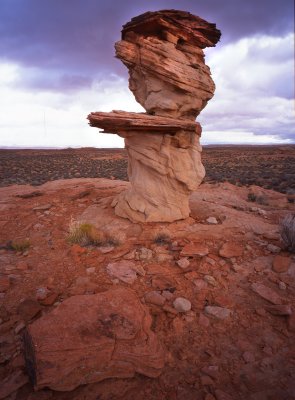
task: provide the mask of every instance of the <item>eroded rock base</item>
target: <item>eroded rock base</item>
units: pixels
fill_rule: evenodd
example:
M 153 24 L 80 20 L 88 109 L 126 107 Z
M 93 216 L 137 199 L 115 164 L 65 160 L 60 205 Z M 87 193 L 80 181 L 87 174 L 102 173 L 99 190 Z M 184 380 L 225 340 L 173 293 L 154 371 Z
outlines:
M 205 171 L 201 161 L 201 147 L 199 143 L 199 136 L 191 132 L 179 131 L 174 135 L 146 133 L 140 135 L 136 132 L 129 132 L 125 134 L 125 146 L 127 150 L 129 159 L 128 172 L 131 187 L 117 196 L 113 203 L 117 215 L 129 219 L 134 222 L 170 222 L 187 218 L 190 212 L 189 203 L 189 196 L 192 191 L 196 190 L 205 175 Z

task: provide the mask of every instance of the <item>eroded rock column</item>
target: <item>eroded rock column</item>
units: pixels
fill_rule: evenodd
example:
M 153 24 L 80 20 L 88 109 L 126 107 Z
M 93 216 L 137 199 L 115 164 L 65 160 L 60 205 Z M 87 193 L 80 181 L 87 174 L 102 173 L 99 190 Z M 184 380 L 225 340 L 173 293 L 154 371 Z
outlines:
M 220 33 L 215 26 L 189 13 L 175 10 L 167 10 L 156 12 L 149 12 L 134 18 L 122 28 L 122 40 L 115 44 L 116 55 L 129 69 L 129 87 L 136 99 L 146 110 L 148 114 L 140 114 L 123 112 L 101 113 L 91 113 L 88 117 L 91 126 L 103 128 L 105 132 L 112 132 L 124 137 L 129 159 L 128 174 L 131 185 L 129 189 L 118 196 L 113 202 L 116 214 L 134 221 L 146 222 L 165 221 L 170 222 L 188 217 L 190 212 L 188 201 L 190 193 L 197 189 L 205 174 L 204 168 L 201 162 L 201 147 L 199 141 L 202 127 L 194 120 L 213 95 L 215 88 L 209 69 L 205 64 L 203 50 L 206 46 L 214 46 L 219 39 Z

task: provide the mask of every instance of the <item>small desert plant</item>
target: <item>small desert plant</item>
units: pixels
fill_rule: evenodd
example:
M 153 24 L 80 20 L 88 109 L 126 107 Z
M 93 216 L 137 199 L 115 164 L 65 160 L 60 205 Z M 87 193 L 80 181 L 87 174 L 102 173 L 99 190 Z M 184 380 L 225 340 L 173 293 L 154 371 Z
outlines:
M 106 238 L 104 233 L 95 228 L 92 224 L 88 223 L 80 222 L 71 220 L 69 228 L 69 233 L 67 239 L 71 244 L 75 243 L 81 245 L 81 246 L 96 245 L 96 246 L 104 244 Z
M 121 243 L 119 239 L 112 235 L 108 233 L 106 234 L 105 243 L 103 244 L 110 246 L 115 246 L 115 247 L 120 245 L 120 243 Z
M 156 233 L 153 240 L 155 244 L 160 245 L 165 245 L 171 243 L 171 238 L 169 232 L 163 231 L 161 231 Z
M 266 197 L 263 195 L 257 195 L 252 192 L 249 192 L 248 195 L 248 201 L 253 202 L 255 202 L 261 205 L 268 205 L 268 201 Z
M 295 214 L 289 214 L 285 216 L 281 222 L 281 236 L 283 241 L 290 252 L 294 252 L 295 254 Z
M 254 193 L 250 192 L 249 194 L 248 192 L 248 201 L 253 202 L 257 201 L 256 200 L 256 195 Z
M 30 239 L 23 239 L 21 240 L 15 240 L 11 242 L 10 243 L 10 248 L 15 251 L 20 252 L 24 252 L 29 249 L 29 248 L 31 244 L 29 240 Z

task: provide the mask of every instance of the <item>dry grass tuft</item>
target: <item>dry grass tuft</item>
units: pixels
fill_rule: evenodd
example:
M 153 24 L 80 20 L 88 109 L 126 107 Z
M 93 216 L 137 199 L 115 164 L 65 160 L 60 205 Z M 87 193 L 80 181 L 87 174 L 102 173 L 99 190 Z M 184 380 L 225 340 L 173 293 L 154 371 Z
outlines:
M 67 239 L 70 243 L 74 244 L 74 243 L 78 244 L 82 246 L 96 245 L 97 246 L 101 245 L 105 242 L 106 238 L 104 233 L 95 228 L 92 224 L 75 221 L 72 220 L 69 227 L 69 233 Z
M 15 240 L 11 242 L 10 243 L 10 248 L 15 251 L 20 252 L 24 252 L 30 248 L 31 244 L 29 240 L 30 239 L 24 239 L 20 240 Z
M 104 232 L 96 228 L 90 223 L 82 222 L 71 220 L 69 228 L 69 233 L 67 239 L 69 243 L 74 244 L 78 244 L 81 246 L 117 246 L 120 244 L 120 240 L 113 235 Z
M 153 242 L 158 245 L 166 245 L 171 243 L 171 237 L 169 231 L 166 231 L 162 230 L 158 232 L 157 232 L 154 237 Z
M 281 235 L 282 239 L 289 251 L 295 253 L 295 214 L 287 214 L 289 215 L 285 216 L 281 222 Z

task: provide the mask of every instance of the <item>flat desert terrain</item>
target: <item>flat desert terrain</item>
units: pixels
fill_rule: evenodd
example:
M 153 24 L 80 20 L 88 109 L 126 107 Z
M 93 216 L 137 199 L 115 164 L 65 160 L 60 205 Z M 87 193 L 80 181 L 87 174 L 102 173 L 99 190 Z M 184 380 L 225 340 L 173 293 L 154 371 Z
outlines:
M 295 185 L 295 146 L 226 146 L 204 148 L 203 159 L 207 172 L 206 179 L 190 197 L 190 218 L 172 223 L 133 223 L 115 215 L 111 201 L 128 186 L 126 171 L 127 161 L 125 150 L 86 149 L 72 150 L 0 150 L 0 399 L 17 400 L 293 400 L 295 396 L 294 344 L 295 326 L 295 255 L 282 238 L 281 219 L 295 213 L 294 193 Z M 92 237 L 78 236 L 82 225 Z
M 39 185 L 51 180 L 78 178 L 102 178 L 128 180 L 127 173 L 127 155 L 125 149 L 105 149 L 83 148 L 81 149 L 47 150 L 0 150 L 0 187 L 15 184 L 24 184 Z M 223 182 L 227 181 L 233 184 L 242 186 L 255 185 L 285 193 L 295 191 L 295 145 L 282 146 L 204 146 L 202 155 L 203 163 L 206 169 L 205 182 Z

